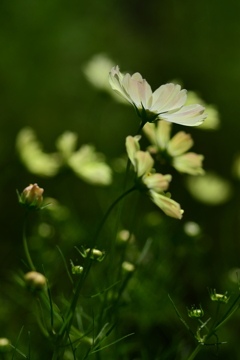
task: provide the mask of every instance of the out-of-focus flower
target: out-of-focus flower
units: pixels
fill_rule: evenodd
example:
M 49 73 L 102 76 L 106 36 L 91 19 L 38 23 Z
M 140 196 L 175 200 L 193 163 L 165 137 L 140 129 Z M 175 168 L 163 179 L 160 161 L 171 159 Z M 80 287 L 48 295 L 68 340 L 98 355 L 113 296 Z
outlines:
M 44 288 L 47 281 L 44 275 L 38 272 L 34 271 L 29 271 L 31 272 L 26 273 L 24 277 L 25 281 L 26 284 L 29 289 L 33 291 L 37 290 L 41 290 Z
M 125 272 L 130 273 L 128 272 L 133 272 L 135 269 L 135 267 L 132 263 L 125 261 L 122 263 L 122 268 Z
M 226 202 L 232 197 L 233 191 L 231 183 L 227 180 L 212 172 L 208 172 L 203 176 L 189 177 L 186 182 L 187 188 L 193 197 L 197 200 L 208 205 L 218 205 L 222 204 Z
M 183 211 L 178 203 L 168 197 L 164 192 L 168 187 L 171 180 L 171 175 L 164 175 L 157 173 L 153 173 L 153 168 L 154 161 L 150 154 L 146 152 L 140 150 L 139 142 L 140 138 L 139 136 L 133 137 L 129 135 L 126 139 L 126 149 L 130 160 L 133 166 L 136 173 L 135 183 L 137 188 L 141 191 L 146 193 L 150 196 L 151 200 L 169 216 L 181 219 Z
M 76 133 L 68 131 L 65 131 L 56 141 L 56 146 L 61 155 L 66 162 L 72 154 L 73 154 L 76 149 L 77 144 L 78 136 Z
M 85 75 L 88 81 L 96 88 L 101 91 L 107 92 L 109 94 L 116 100 L 119 102 L 127 104 L 129 103 L 122 98 L 116 95 L 116 93 L 112 92 L 109 86 L 108 78 L 109 70 L 110 69 L 114 66 L 114 62 L 105 54 L 95 54 L 83 68 L 83 72 Z
M 143 129 L 146 135 L 152 144 L 149 148 L 149 151 L 153 154 L 158 154 L 162 161 L 167 161 L 171 163 L 174 168 L 180 172 L 186 173 L 192 175 L 199 175 L 204 173 L 204 170 L 202 168 L 203 155 L 199 155 L 195 153 L 191 152 L 187 152 L 193 145 L 193 140 L 190 134 L 186 134 L 184 131 L 179 132 L 170 139 L 171 127 L 171 123 L 164 121 L 160 121 L 156 124 L 146 123 Z
M 109 82 L 113 90 L 122 97 L 132 104 L 135 108 L 139 117 L 141 118 L 143 123 L 162 120 L 188 126 L 195 126 L 200 125 L 207 116 L 204 112 L 204 107 L 197 104 L 184 106 L 187 100 L 187 92 L 185 89 L 181 90 L 181 86 L 170 83 L 161 86 L 153 93 L 150 86 L 145 79 L 144 80 L 139 72 L 132 75 L 128 74 L 123 75 L 120 71 L 118 66 L 112 68 L 109 74 Z
M 198 236 L 201 232 L 201 228 L 200 227 L 197 223 L 192 221 L 189 221 L 185 223 L 183 228 L 185 233 L 189 236 L 194 237 Z
M 30 128 L 26 127 L 28 128 L 24 128 L 18 133 L 16 141 L 16 147 L 19 154 L 21 160 L 29 171 L 34 174 L 41 176 L 50 177 L 55 176 L 58 172 L 59 168 L 61 165 L 61 161 L 57 153 L 48 154 L 43 152 L 41 143 L 37 140 L 35 132 Z
M 37 210 L 41 209 L 41 204 L 42 206 L 43 199 L 42 195 L 44 191 L 45 190 L 41 188 L 36 184 L 30 184 L 29 186 L 25 188 L 21 194 L 21 195 L 18 194 L 19 203 L 23 206 L 28 210 Z
M 24 128 L 18 134 L 16 142 L 20 157 L 22 161 L 31 173 L 41 176 L 55 176 L 59 171 L 62 166 L 69 166 L 78 177 L 91 184 L 105 186 L 111 184 L 112 180 L 112 169 L 105 163 L 103 154 L 96 152 L 94 146 L 90 145 L 83 145 L 80 149 L 76 151 L 77 139 L 77 134 L 69 131 L 64 132 L 56 141 L 57 153 L 48 154 L 43 152 L 41 145 L 36 138 L 34 131 L 30 128 Z
M 9 340 L 6 338 L 0 338 L 0 353 L 6 353 L 11 351 L 12 349 L 10 340 Z
M 103 154 L 96 152 L 94 146 L 90 145 L 83 145 L 79 150 L 73 153 L 70 157 L 67 162 L 74 172 L 78 176 L 87 182 L 91 184 L 98 185 L 103 185 L 103 186 L 111 184 L 112 180 L 112 172 L 110 167 L 105 163 Z
M 218 110 L 216 106 L 207 104 L 193 91 L 188 91 L 188 96 L 187 100 L 186 105 L 191 105 L 197 103 L 203 106 L 205 109 L 208 115 L 207 114 L 207 118 L 199 127 L 199 129 L 208 130 L 217 130 L 220 126 L 220 116 Z

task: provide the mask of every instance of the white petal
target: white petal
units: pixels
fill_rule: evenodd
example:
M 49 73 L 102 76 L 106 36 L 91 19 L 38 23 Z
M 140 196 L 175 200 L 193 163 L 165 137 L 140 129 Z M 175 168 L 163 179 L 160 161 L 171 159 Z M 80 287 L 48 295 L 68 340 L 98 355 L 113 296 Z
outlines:
M 133 136 L 128 136 L 126 139 L 125 146 L 126 144 L 126 150 L 129 158 L 135 169 L 136 171 L 136 167 L 135 156 L 136 152 L 140 150 L 139 139 L 140 141 L 141 137 L 139 134 L 138 136 L 132 137 Z
M 190 149 L 193 145 L 193 140 L 190 134 L 186 134 L 185 132 L 181 131 L 174 135 L 172 139 L 170 140 L 168 145 L 167 148 L 168 153 L 172 156 L 178 156 L 183 154 Z
M 163 150 L 166 149 L 168 143 L 170 139 L 171 128 L 171 124 L 170 123 L 163 120 L 157 123 L 156 132 L 158 146 Z
M 148 152 L 141 151 L 137 151 L 139 152 L 136 152 L 135 157 L 136 171 L 139 178 L 147 173 L 149 173 L 153 166 L 154 162 L 153 158 L 151 156 Z
M 169 183 L 170 182 L 172 178 L 171 175 L 163 175 L 158 173 L 156 174 L 151 174 L 148 176 L 144 177 L 143 181 L 144 183 L 148 188 L 157 192 L 160 193 L 168 189 Z
M 165 214 L 171 217 L 178 218 L 176 219 L 181 219 L 182 217 L 183 211 L 178 203 L 171 199 L 163 195 L 157 193 L 151 190 L 149 192 L 152 200 Z
M 192 175 L 200 175 L 204 174 L 204 170 L 202 168 L 202 162 L 205 156 L 190 152 L 183 155 L 175 157 L 173 161 L 173 166 L 180 172 L 186 173 Z
M 153 123 L 146 123 L 143 128 L 143 131 L 149 140 L 153 145 L 158 145 L 157 139 L 156 128 L 155 124 Z
M 170 84 L 166 84 L 161 86 L 153 93 L 153 101 L 151 109 L 153 111 L 159 113 L 172 110 L 181 108 L 185 103 L 187 99 L 187 91 L 183 89 L 182 91 L 180 85 Z
M 166 113 L 161 115 L 161 119 L 171 122 L 187 126 L 196 126 L 202 124 L 202 123 L 207 116 L 208 115 L 204 113 L 204 109 L 205 108 L 200 105 L 196 104 L 197 105 L 192 105 L 184 106 L 179 110 L 177 112 L 171 113 Z

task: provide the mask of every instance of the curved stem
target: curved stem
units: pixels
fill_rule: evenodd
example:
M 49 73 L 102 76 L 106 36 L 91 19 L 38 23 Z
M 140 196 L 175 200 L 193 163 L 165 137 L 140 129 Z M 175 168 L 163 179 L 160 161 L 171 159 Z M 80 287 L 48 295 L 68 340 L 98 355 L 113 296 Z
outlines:
M 98 227 L 92 242 L 92 245 L 94 241 L 96 242 L 101 231 L 109 215 L 115 206 L 126 196 L 135 190 L 136 190 L 136 187 L 134 185 L 133 187 L 126 191 L 115 200 L 109 208 L 105 214 L 103 218 Z
M 26 225 L 28 213 L 27 211 L 24 218 L 23 227 L 23 244 L 26 257 L 29 265 L 32 271 L 35 271 L 36 269 L 34 265 L 33 264 L 29 251 L 27 242 L 26 233 Z
M 91 251 L 89 251 L 89 254 L 86 259 L 86 266 L 84 266 L 84 270 L 80 279 L 77 284 L 75 293 L 73 294 L 73 298 L 67 314 L 65 318 L 66 318 L 66 322 L 63 326 L 58 337 L 56 344 L 57 345 L 52 360 L 57 360 L 59 351 L 58 347 L 63 339 L 68 336 L 71 326 L 73 319 L 74 314 L 77 304 L 81 289 L 90 270 L 92 263 L 90 256 Z M 91 242 L 90 249 L 96 244 L 97 240 L 102 229 L 108 217 L 115 206 L 126 196 L 135 190 L 137 190 L 135 186 L 126 191 L 115 200 L 109 208 L 105 214 L 97 229 L 96 233 Z

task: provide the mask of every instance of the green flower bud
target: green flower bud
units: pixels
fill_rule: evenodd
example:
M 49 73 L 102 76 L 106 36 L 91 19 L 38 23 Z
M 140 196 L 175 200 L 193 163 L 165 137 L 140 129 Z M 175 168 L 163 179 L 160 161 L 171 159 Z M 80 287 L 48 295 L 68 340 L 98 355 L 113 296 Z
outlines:
M 219 302 L 227 304 L 230 298 L 231 297 L 226 295 L 229 293 L 225 292 L 225 294 L 217 294 L 215 289 L 211 290 L 208 292 L 210 293 L 210 297 L 212 301 Z
M 3 353 L 10 352 L 12 348 L 11 347 L 11 342 L 6 338 L 0 338 L 0 353 Z
M 104 259 L 105 255 L 105 252 L 103 251 L 101 251 L 97 249 L 92 249 L 91 252 L 90 257 L 92 260 L 96 260 L 100 262 Z M 89 249 L 86 249 L 86 257 L 87 255 L 90 251 L 90 247 Z
M 43 289 L 47 281 L 45 276 L 35 271 L 31 271 L 27 273 L 26 273 L 24 277 L 27 288 L 32 291 L 41 290 Z
M 30 184 L 29 186 L 25 188 L 21 194 L 20 196 L 18 192 L 18 197 L 19 203 L 23 206 L 28 210 L 32 210 L 35 211 L 41 209 L 41 204 L 42 206 L 43 199 L 42 195 L 44 191 L 45 190 L 41 188 L 36 184 Z
M 204 314 L 204 312 L 200 304 L 199 307 L 200 308 L 196 308 L 194 304 L 189 310 L 187 307 L 188 312 L 188 316 L 191 318 L 198 318 L 203 316 Z
M 82 267 L 78 265 L 79 266 L 72 266 L 72 274 L 77 275 L 82 274 L 83 270 L 83 267 Z

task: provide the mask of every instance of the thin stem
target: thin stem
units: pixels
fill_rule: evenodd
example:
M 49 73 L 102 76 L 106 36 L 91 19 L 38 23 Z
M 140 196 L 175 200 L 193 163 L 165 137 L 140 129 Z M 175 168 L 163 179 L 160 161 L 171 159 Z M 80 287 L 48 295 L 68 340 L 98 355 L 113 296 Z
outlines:
M 201 350 L 202 346 L 200 343 L 195 349 L 188 359 L 189 360 L 193 360 L 199 352 Z
M 23 227 L 23 244 L 26 257 L 29 265 L 32 271 L 35 271 L 36 269 L 34 265 L 33 264 L 29 251 L 27 242 L 26 233 L 26 225 L 28 213 L 27 211 L 24 218 Z
M 63 339 L 68 336 L 72 323 L 74 314 L 82 287 L 89 272 L 91 268 L 92 262 L 90 258 L 91 251 L 90 250 L 88 256 L 86 259 L 86 264 L 83 271 L 82 275 L 77 284 L 75 293 L 73 294 L 73 298 L 70 307 L 66 316 L 66 323 L 60 331 L 57 341 L 57 346 L 52 359 L 55 360 L 57 359 L 59 351 L 58 347 Z M 108 217 L 115 206 L 126 196 L 135 190 L 137 190 L 135 186 L 126 191 L 115 200 L 109 208 L 105 214 L 97 229 L 94 237 L 91 242 L 90 249 L 96 245 L 97 240 L 104 225 Z
M 126 196 L 135 190 L 136 190 L 136 187 L 134 185 L 133 187 L 126 191 L 115 200 L 109 208 L 105 214 L 103 218 L 98 227 L 94 237 L 93 236 L 92 244 L 92 246 L 95 241 L 95 244 L 101 231 L 109 215 L 115 206 Z

